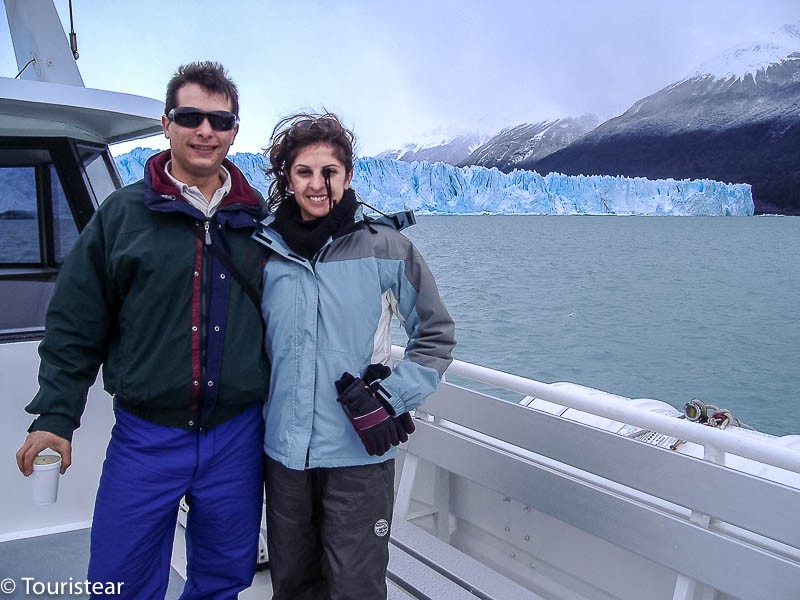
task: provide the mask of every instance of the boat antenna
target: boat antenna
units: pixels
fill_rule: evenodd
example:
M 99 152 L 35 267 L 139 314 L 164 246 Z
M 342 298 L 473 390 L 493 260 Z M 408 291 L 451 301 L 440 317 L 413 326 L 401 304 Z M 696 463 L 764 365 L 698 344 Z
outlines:
M 69 38 L 70 46 L 75 60 L 77 61 L 79 57 L 77 46 L 77 35 L 74 29 L 73 8 L 72 4 L 72 0 L 69 0 L 70 24 L 70 29 Z

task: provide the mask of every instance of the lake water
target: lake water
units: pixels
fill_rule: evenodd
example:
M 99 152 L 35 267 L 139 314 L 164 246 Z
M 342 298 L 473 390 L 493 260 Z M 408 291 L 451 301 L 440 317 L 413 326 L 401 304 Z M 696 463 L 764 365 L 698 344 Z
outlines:
M 39 221 L 35 219 L 0 219 L 0 263 L 39 263 L 41 259 L 39 237 Z M 78 236 L 77 229 L 73 218 L 53 218 L 54 254 L 57 262 L 61 262 L 74 244 Z
M 680 409 L 692 397 L 731 410 L 740 420 L 763 431 L 779 435 L 800 432 L 800 318 L 800 217 L 714 217 L 424 216 L 406 232 L 423 253 L 437 279 L 443 297 L 457 324 L 456 358 L 546 382 L 570 381 L 630 397 L 661 399 Z M 1 260 L 37 260 L 36 220 L 0 221 Z M 59 228 L 58 255 L 72 245 L 74 226 L 66 223 Z M 403 342 L 400 329 L 395 341 Z
M 456 358 L 546 382 L 570 381 L 630 397 L 660 399 L 680 409 L 692 397 L 727 409 L 750 426 L 777 435 L 800 434 L 800 318 L 800 217 L 742 217 L 443 216 L 418 218 L 418 224 L 406 231 L 424 255 L 438 281 L 442 295 L 456 322 Z

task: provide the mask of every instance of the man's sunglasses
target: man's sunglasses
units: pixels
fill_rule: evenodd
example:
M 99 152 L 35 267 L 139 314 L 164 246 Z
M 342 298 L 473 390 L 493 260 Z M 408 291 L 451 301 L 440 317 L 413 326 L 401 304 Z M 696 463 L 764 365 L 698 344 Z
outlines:
M 239 120 L 232 112 L 222 111 L 205 112 L 193 107 L 177 107 L 170 110 L 167 116 L 169 120 L 183 127 L 194 128 L 200 126 L 205 118 L 207 118 L 212 129 L 216 131 L 231 131 Z

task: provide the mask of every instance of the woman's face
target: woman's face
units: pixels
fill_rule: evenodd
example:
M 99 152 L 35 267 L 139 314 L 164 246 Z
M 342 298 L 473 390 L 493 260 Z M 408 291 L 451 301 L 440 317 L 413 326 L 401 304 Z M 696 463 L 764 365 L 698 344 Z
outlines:
M 352 171 L 348 173 L 343 165 L 337 157 L 333 147 L 329 144 L 322 142 L 304 147 L 298 154 L 289 171 L 289 191 L 294 193 L 303 220 L 307 221 L 326 216 L 330 210 L 330 205 L 325 181 L 324 172 L 328 172 L 330 176 L 330 185 L 333 203 L 338 203 L 341 199 L 345 190 L 349 188 L 352 175 Z

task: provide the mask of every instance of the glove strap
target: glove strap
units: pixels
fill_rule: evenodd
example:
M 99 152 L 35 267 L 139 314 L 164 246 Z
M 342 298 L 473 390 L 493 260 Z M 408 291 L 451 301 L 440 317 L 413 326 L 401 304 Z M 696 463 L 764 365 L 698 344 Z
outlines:
M 395 416 L 395 411 L 389 400 L 393 395 L 380 384 L 382 380 L 376 380 L 368 385 L 368 388 L 371 393 L 383 406 L 391 416 Z
M 390 417 L 387 411 L 382 407 L 379 408 L 362 416 L 351 418 L 353 424 L 357 431 L 361 431 L 373 427 L 382 422 Z

